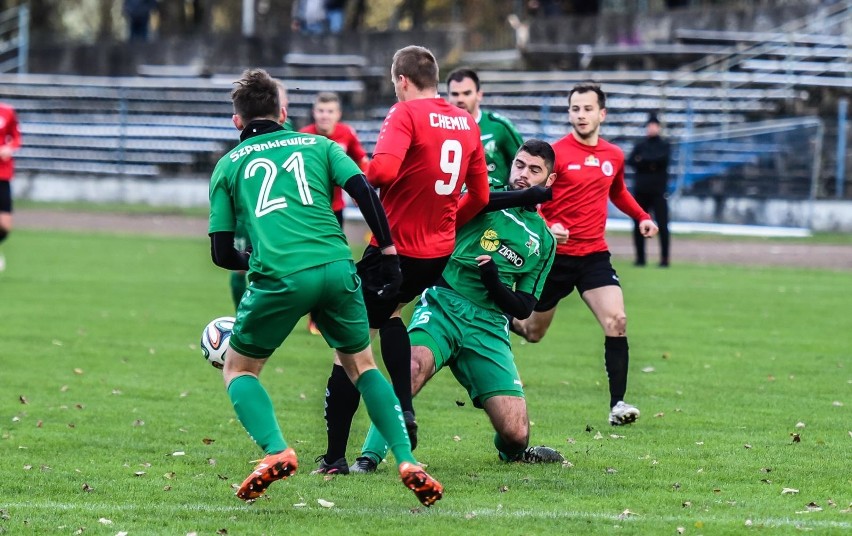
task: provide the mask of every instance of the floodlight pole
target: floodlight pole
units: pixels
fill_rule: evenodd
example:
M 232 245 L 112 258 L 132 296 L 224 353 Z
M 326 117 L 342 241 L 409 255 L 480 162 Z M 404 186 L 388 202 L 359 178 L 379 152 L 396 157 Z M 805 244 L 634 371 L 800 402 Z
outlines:
M 253 37 L 255 34 L 256 25 L 255 24 L 256 20 L 255 13 L 256 13 L 255 6 L 255 0 L 243 0 L 242 7 L 242 35 L 245 37 Z

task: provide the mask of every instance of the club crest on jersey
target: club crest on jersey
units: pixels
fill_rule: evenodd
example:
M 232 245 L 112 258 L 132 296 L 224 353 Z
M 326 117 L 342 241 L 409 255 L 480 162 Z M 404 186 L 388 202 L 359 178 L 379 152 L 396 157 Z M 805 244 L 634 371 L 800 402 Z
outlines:
M 492 229 L 487 229 L 483 234 L 480 240 L 480 244 L 483 249 L 488 252 L 493 252 L 497 250 L 500 244 L 497 233 Z
M 612 163 L 609 161 L 604 161 L 602 165 L 601 166 L 601 172 L 608 177 L 613 175 L 614 168 L 613 167 Z
M 512 249 L 505 245 L 500 245 L 498 253 L 502 256 L 512 264 L 519 268 L 525 264 L 525 259 L 518 253 Z
M 595 155 L 590 155 L 588 156 L 587 156 L 584 162 L 585 167 L 586 166 L 594 167 L 598 167 L 600 166 L 600 162 L 599 161 Z
M 528 249 L 528 255 L 533 255 L 540 256 L 540 243 L 537 237 L 530 236 L 528 240 L 525 245 Z

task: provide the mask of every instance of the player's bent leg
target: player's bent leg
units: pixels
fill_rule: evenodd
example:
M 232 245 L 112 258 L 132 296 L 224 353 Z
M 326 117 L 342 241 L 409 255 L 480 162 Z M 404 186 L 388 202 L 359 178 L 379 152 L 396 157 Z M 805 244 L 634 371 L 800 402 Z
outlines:
M 236 494 L 241 500 L 252 501 L 260 497 L 273 482 L 284 479 L 296 472 L 298 465 L 296 454 L 292 448 L 288 448 L 280 429 L 270 397 L 259 381 L 258 376 L 267 358 L 252 358 L 230 348 L 227 350 L 223 374 L 228 394 L 238 418 L 251 438 L 261 447 L 265 455 L 252 473 L 242 482 Z
M 483 406 L 489 418 L 496 433 L 494 442 L 501 459 L 505 461 L 512 461 L 519 460 L 528 445 L 529 437 L 529 424 L 525 398 L 518 396 L 508 396 L 501 395 L 490 397 L 483 402 Z
M 606 336 L 613 337 L 626 337 L 627 320 L 625 311 L 623 293 L 621 287 L 616 285 L 608 285 L 588 290 L 582 293 L 582 298 L 594 315 L 601 326 Z
M 519 334 L 529 342 L 536 343 L 542 340 L 551 325 L 555 315 L 556 307 L 546 311 L 534 311 L 529 318 L 523 320 L 515 318 L 512 319 L 513 325 L 513 331 Z

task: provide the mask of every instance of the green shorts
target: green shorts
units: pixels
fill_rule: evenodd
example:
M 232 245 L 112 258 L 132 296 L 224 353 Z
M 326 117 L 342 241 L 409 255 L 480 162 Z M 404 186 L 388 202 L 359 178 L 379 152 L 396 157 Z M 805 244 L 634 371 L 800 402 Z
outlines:
M 414 311 L 409 327 L 411 346 L 425 346 L 431 350 L 435 358 L 436 372 L 448 364 L 458 381 L 467 391 L 475 407 L 482 408 L 486 399 L 500 395 L 524 397 L 523 387 L 511 351 L 507 320 L 502 314 L 475 305 L 452 289 L 441 287 L 431 287 L 422 294 Z
M 344 353 L 357 353 L 369 346 L 370 337 L 366 311 L 362 295 L 360 278 L 356 274 L 354 262 L 350 260 L 341 260 L 299 271 L 280 279 L 273 279 L 255 276 L 250 283 L 238 306 L 235 325 L 230 341 L 230 346 L 243 355 L 256 358 L 268 358 L 283 342 L 300 319 L 309 312 L 313 314 L 313 318 L 328 345 Z

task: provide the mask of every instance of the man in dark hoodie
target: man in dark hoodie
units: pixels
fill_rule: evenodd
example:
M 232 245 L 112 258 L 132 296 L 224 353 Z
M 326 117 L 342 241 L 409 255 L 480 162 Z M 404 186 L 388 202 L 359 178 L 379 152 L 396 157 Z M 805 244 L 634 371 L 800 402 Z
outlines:
M 668 169 L 671 149 L 669 143 L 660 136 L 660 122 L 656 113 L 651 112 L 646 123 L 646 137 L 635 145 L 628 158 L 626 163 L 635 170 L 633 195 L 643 210 L 653 214 L 659 228 L 660 244 L 660 267 L 668 267 L 670 260 L 670 236 L 668 227 L 669 215 L 667 200 Z M 642 266 L 646 265 L 645 240 L 639 230 L 638 222 L 636 222 L 633 235 L 636 255 L 635 266 Z

